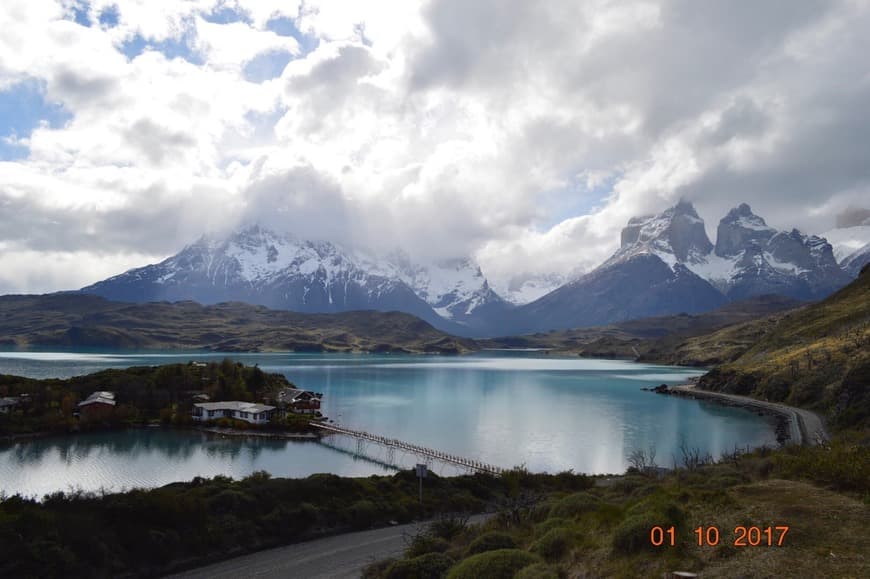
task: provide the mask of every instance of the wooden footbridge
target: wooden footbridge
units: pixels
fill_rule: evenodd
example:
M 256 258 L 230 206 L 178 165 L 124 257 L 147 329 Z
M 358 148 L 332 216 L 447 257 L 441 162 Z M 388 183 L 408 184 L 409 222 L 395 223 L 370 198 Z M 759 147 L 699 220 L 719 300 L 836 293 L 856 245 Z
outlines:
M 363 431 L 352 430 L 335 424 L 317 423 L 312 422 L 313 426 L 329 433 L 341 434 L 356 438 L 358 443 L 358 451 L 362 451 L 362 444 L 367 441 L 372 442 L 386 446 L 391 457 L 396 449 L 416 454 L 428 460 L 437 460 L 466 468 L 472 471 L 496 475 L 502 474 L 505 470 L 497 466 L 413 444 L 393 438 L 389 438 Z

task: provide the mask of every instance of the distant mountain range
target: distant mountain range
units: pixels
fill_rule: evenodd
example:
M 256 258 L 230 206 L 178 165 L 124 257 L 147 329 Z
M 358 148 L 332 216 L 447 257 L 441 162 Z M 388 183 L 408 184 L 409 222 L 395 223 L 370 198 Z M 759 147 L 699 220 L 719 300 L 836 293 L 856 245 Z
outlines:
M 306 313 L 333 313 L 358 310 L 400 311 L 412 314 L 446 331 L 460 335 L 492 332 L 511 306 L 491 290 L 479 267 L 468 258 L 426 264 L 412 263 L 408 256 L 400 252 L 381 257 L 360 250 L 350 251 L 329 242 L 302 240 L 254 226 L 224 238 L 204 236 L 175 255 L 159 263 L 132 270 L 82 289 L 84 293 L 99 295 L 111 300 L 134 302 L 191 300 L 204 304 L 235 301 Z
M 682 202 L 657 215 L 632 218 L 622 232 L 620 249 L 595 270 L 563 283 L 557 276 L 531 277 L 504 289 L 509 301 L 494 291 L 476 263 L 468 257 L 420 264 L 401 251 L 385 255 L 345 248 L 329 242 L 304 240 L 253 226 L 223 238 L 205 236 L 163 262 L 134 269 L 84 288 L 80 291 L 118 301 L 135 302 L 192 300 L 204 304 L 236 301 L 307 313 L 331 313 L 358 310 L 399 311 L 413 314 L 441 330 L 463 336 L 494 336 L 600 325 L 651 316 L 711 311 L 726 303 L 772 293 L 800 300 L 819 300 L 847 284 L 870 259 L 870 245 L 855 249 L 855 240 L 839 233 L 843 260 L 838 264 L 832 247 L 823 237 L 807 236 L 795 229 L 787 232 L 773 229 L 745 203 L 734 208 L 719 222 L 715 245 L 707 236 L 704 223 L 690 203 Z M 533 302 L 516 304 L 539 295 Z

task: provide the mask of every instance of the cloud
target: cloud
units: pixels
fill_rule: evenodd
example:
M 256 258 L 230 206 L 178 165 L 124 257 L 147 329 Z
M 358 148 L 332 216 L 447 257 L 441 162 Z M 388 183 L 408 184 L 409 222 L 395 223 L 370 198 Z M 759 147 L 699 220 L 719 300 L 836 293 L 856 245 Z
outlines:
M 41 291 L 81 286 L 122 268 L 163 258 L 205 232 L 257 221 L 301 235 L 384 248 L 400 245 L 411 254 L 435 258 L 474 254 L 497 286 L 506 286 L 512 277 L 553 273 L 567 275 L 592 269 L 617 247 L 620 227 L 631 217 L 660 210 L 683 196 L 695 202 L 711 234 L 727 208 L 746 200 L 774 226 L 825 232 L 848 207 L 863 207 L 870 187 L 869 80 L 864 55 L 870 52 L 870 8 L 864 2 L 791 0 L 709 6 L 686 0 L 589 0 L 584 2 L 325 0 L 290 3 L 277 0 L 90 0 L 7 0 L 0 8 L 0 92 L 40 101 L 26 125 L 0 115 L 0 209 L 0 263 L 22 275 L 0 278 L 0 291 Z M 43 256 L 41 273 L 28 265 Z M 64 111 L 60 123 L 48 111 Z

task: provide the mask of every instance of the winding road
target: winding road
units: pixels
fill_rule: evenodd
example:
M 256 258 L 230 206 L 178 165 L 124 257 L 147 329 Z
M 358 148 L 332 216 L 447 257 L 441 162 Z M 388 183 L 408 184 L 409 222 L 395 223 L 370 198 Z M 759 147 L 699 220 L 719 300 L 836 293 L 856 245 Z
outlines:
M 420 522 L 367 531 L 344 534 L 262 551 L 169 576 L 173 579 L 300 578 L 309 579 L 340 579 L 359 578 L 364 567 L 375 561 L 398 556 L 407 548 L 405 537 L 425 528 L 429 523 Z M 469 518 L 469 525 L 485 521 L 490 515 L 478 515 Z
M 767 410 L 787 417 L 790 425 L 790 439 L 805 445 L 815 445 L 822 444 L 830 439 L 822 418 L 817 414 L 811 411 L 782 404 L 764 401 L 745 396 L 715 392 L 696 388 L 693 384 L 672 386 L 670 389 L 692 397 L 705 398 L 729 402 L 743 407 Z

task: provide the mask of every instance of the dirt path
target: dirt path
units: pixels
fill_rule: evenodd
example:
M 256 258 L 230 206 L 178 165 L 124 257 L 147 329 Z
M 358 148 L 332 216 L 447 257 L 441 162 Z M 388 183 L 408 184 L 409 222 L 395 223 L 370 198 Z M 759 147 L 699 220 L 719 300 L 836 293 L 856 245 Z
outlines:
M 786 417 L 789 422 L 791 440 L 806 445 L 814 445 L 821 444 L 830 439 L 822 418 L 814 412 L 778 403 L 768 402 L 745 396 L 715 392 L 697 389 L 693 384 L 686 384 L 672 387 L 669 389 L 692 397 L 726 401 L 741 406 L 753 409 L 760 409 L 776 413 Z
M 406 548 L 405 536 L 425 527 L 429 523 L 413 523 L 368 531 L 350 533 L 253 553 L 175 575 L 170 575 L 169 579 L 200 579 L 277 578 L 333 579 L 358 578 L 365 566 L 374 561 L 401 555 Z M 478 515 L 470 518 L 469 525 L 485 521 L 490 515 Z

